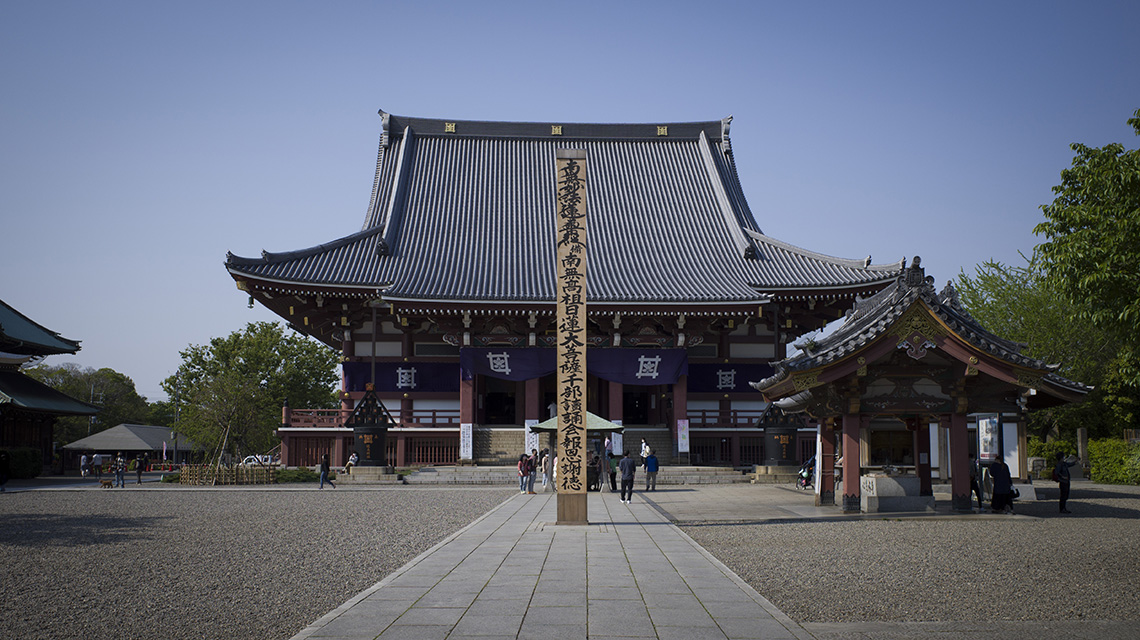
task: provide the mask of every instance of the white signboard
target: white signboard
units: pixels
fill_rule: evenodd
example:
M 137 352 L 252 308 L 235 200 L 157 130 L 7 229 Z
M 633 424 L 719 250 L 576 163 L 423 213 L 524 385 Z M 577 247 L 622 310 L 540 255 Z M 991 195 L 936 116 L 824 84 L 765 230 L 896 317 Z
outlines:
M 978 417 L 977 426 L 979 460 L 990 461 L 996 459 L 998 452 L 998 419 L 996 415 L 990 415 L 992 416 Z
M 611 432 L 610 435 L 614 457 L 620 457 L 624 454 L 623 441 L 623 434 L 619 432 Z
M 677 437 L 678 453 L 690 453 L 689 430 L 689 419 L 679 419 L 677 422 Z
M 529 455 L 532 450 L 539 450 L 539 434 L 531 430 L 531 427 L 535 426 L 540 423 L 538 420 L 530 419 L 525 421 L 525 452 Z
M 463 460 L 469 460 L 473 459 L 473 423 L 461 423 L 460 428 L 460 450 L 459 457 Z
M 821 496 L 821 488 L 822 484 L 821 480 L 822 466 L 822 459 L 820 455 L 822 451 L 822 431 L 823 425 L 817 426 L 816 441 L 816 446 L 815 451 L 817 452 L 816 459 L 813 469 L 813 485 L 815 496 Z

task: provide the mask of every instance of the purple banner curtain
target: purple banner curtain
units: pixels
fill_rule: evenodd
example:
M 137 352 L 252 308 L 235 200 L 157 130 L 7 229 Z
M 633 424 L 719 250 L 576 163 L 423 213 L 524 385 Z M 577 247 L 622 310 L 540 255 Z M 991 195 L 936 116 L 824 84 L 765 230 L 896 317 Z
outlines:
M 659 349 L 599 348 L 589 350 L 587 354 L 587 368 L 589 373 L 606 380 L 623 384 L 640 385 L 675 384 L 680 376 L 688 374 L 688 362 L 686 349 Z
M 375 391 L 380 392 L 459 392 L 459 367 L 458 363 L 418 362 L 377 362 Z M 347 390 L 353 392 L 364 391 L 366 384 L 371 380 L 371 362 L 347 362 L 342 364 Z
M 626 384 L 642 385 L 673 384 L 688 371 L 687 352 L 683 349 L 620 349 L 590 348 L 587 353 L 587 368 L 589 373 L 603 379 Z M 472 379 L 476 374 L 517 381 L 521 381 L 556 373 L 556 350 L 549 348 L 505 348 L 464 348 L 460 350 L 461 374 L 464 380 Z
M 693 363 L 689 365 L 688 392 L 713 392 L 724 393 L 757 392 L 748 383 L 756 382 L 773 375 L 773 368 L 768 364 L 751 364 L 731 363 L 717 364 Z
M 555 373 L 556 361 L 556 350 L 551 348 L 461 348 L 460 353 L 460 366 L 462 378 L 470 381 L 476 374 L 514 381 L 521 381 L 541 377 Z

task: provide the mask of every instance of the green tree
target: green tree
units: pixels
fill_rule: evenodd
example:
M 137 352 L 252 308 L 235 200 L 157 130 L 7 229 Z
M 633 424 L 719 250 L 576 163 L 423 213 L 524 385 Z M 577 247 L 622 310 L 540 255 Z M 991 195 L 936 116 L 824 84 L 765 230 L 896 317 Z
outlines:
M 1116 407 L 1122 400 L 1127 405 L 1127 392 L 1112 399 L 1101 383 L 1113 373 L 1120 356 L 1120 342 L 1111 331 L 1095 326 L 1082 319 L 1083 308 L 1060 294 L 1055 283 L 1047 277 L 1041 259 L 1037 254 L 1025 260 L 1025 266 L 1012 266 L 990 261 L 976 267 L 974 278 L 960 272 L 956 284 L 962 304 L 977 321 L 996 335 L 1026 345 L 1021 353 L 1060 366 L 1057 372 L 1062 376 L 1095 386 L 1084 402 L 1035 411 L 1029 417 L 1030 431 L 1044 440 L 1049 434 L 1073 441 L 1077 427 L 1087 427 L 1093 437 L 1119 436 L 1121 428 L 1127 426 L 1116 414 Z
M 1053 187 L 1054 201 L 1042 207 L 1046 220 L 1035 226 L 1034 232 L 1048 241 L 1038 246 L 1048 277 L 1069 300 L 1079 301 L 1081 317 L 1119 337 L 1128 353 L 1122 362 L 1128 368 L 1121 372 L 1130 385 L 1140 387 L 1140 369 L 1136 365 L 1140 355 L 1140 149 L 1126 150 L 1122 144 L 1114 143 L 1098 148 L 1076 143 L 1070 146 L 1076 153 L 1070 168 L 1061 172 L 1062 184 Z M 1139 108 L 1127 122 L 1140 136 L 1140 112 Z
M 268 451 L 276 441 L 274 431 L 280 425 L 282 404 L 286 401 L 297 408 L 332 408 L 336 406 L 334 387 L 337 377 L 338 354 L 324 345 L 296 334 L 287 334 L 279 323 L 256 322 L 223 338 L 213 338 L 207 345 L 192 345 L 180 353 L 183 360 L 176 374 L 163 381 L 162 386 L 179 410 L 178 430 L 205 446 L 222 449 L 237 455 Z
M 82 416 L 65 416 L 58 419 L 54 428 L 54 439 L 62 445 L 70 443 L 94 433 L 121 424 L 145 424 L 149 414 L 149 408 L 145 397 L 139 395 L 131 378 L 110 368 L 95 369 L 88 367 L 84 368 L 74 363 L 66 363 L 57 366 L 41 365 L 24 370 L 26 374 L 55 389 L 76 399 L 91 403 L 101 407 L 99 413 L 92 417 Z

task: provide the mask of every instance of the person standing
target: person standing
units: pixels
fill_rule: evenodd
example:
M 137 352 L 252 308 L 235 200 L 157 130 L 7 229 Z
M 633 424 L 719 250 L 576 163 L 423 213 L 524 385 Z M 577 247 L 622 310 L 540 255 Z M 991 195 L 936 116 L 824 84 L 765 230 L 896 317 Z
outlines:
M 87 477 L 90 473 L 90 459 L 86 452 L 80 457 L 80 465 L 81 477 Z
M 641 445 L 640 456 L 643 460 L 648 457 L 651 451 L 649 446 L 643 437 L 641 440 Z
M 990 474 L 993 484 L 993 497 L 991 506 L 993 513 L 1013 513 L 1012 498 L 1012 479 L 1010 469 L 999 455 L 990 466 Z
M 618 492 L 617 480 L 617 476 L 619 465 L 619 459 L 610 455 L 607 459 L 609 468 L 609 483 L 611 492 Z
M 980 470 L 978 466 L 978 462 L 975 456 L 971 455 L 969 461 L 969 471 L 971 495 L 976 495 L 977 499 L 979 512 L 983 511 L 983 502 L 982 493 L 979 480 L 980 474 Z
M 335 483 L 329 478 L 330 470 L 329 454 L 323 454 L 321 460 L 319 470 L 319 489 L 323 489 L 324 482 L 328 482 L 332 488 L 336 488 Z
M 635 461 L 631 458 L 628 450 L 623 453 L 623 457 L 619 463 L 619 467 L 621 472 L 621 501 L 630 505 L 633 491 L 635 472 L 637 465 Z
M 658 460 L 652 450 L 648 450 L 647 454 L 644 459 L 644 463 L 646 475 L 646 491 L 655 491 L 657 475 L 659 468 Z
M 520 455 L 517 465 L 517 468 L 519 483 L 520 494 L 527 494 L 526 486 L 529 473 L 527 468 L 528 466 L 528 456 L 524 453 Z
M 1059 498 L 1059 513 L 1065 514 L 1072 513 L 1065 507 L 1070 494 L 1070 486 L 1071 480 L 1070 467 L 1076 463 L 1075 457 L 1070 461 L 1065 459 L 1063 453 L 1057 451 L 1056 456 L 1056 462 L 1053 474 L 1054 481 L 1058 482 L 1060 491 Z
M 125 488 L 125 482 L 124 477 L 126 469 L 126 462 L 121 452 L 120 451 L 112 462 L 112 470 L 114 474 L 114 486 L 120 488 Z
M 93 454 L 91 463 L 95 474 L 97 479 L 101 480 L 102 470 L 102 455 L 97 452 Z
M 528 459 L 528 468 L 527 493 L 531 495 L 535 494 L 534 488 L 539 462 L 538 453 L 538 449 L 532 449 L 531 454 Z
M 553 482 L 552 478 L 553 462 L 553 457 L 548 449 L 544 449 L 541 457 L 542 477 L 542 482 L 545 493 L 547 488 L 551 486 Z
M 144 454 L 140 453 L 136 459 L 136 484 L 142 484 L 142 476 L 147 464 L 147 460 Z

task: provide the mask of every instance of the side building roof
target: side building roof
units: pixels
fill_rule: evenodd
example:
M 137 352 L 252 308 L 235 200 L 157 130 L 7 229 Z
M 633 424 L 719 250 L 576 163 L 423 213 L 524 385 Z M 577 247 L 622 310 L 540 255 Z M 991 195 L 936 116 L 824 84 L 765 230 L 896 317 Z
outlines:
M 710 122 L 641 124 L 509 123 L 409 118 L 382 113 L 383 126 L 372 197 L 361 231 L 309 249 L 250 258 L 229 255 L 225 264 L 233 277 L 279 284 L 283 292 L 293 287 L 380 291 L 387 300 L 453 302 L 554 302 L 555 149 L 586 149 L 587 195 L 588 295 L 591 302 L 637 304 L 753 304 L 777 297 L 814 294 L 851 295 L 877 290 L 899 274 L 903 262 L 872 266 L 869 260 L 844 260 L 810 252 L 766 236 L 757 225 L 740 188 L 728 135 L 730 118 Z
M 41 356 L 61 354 L 73 354 L 81 349 L 79 341 L 67 339 L 33 321 L 0 299 L 0 351 L 12 354 L 31 356 Z

